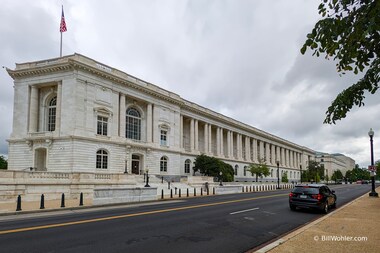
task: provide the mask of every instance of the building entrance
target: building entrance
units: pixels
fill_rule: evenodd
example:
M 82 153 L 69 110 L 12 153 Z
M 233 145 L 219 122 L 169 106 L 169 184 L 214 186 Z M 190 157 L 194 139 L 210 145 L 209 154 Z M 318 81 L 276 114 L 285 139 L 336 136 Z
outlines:
M 132 174 L 140 174 L 140 156 L 136 155 L 132 155 Z

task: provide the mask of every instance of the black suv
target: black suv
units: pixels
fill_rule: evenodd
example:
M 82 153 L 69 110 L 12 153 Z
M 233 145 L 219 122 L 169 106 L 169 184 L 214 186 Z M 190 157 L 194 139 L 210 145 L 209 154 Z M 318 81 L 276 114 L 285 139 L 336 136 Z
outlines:
M 322 184 L 300 184 L 295 186 L 289 195 L 289 203 L 290 209 L 294 211 L 297 207 L 302 208 L 307 208 L 320 210 L 324 213 L 328 212 L 329 208 L 336 208 L 336 202 L 337 198 L 334 190 L 330 190 L 326 185 Z

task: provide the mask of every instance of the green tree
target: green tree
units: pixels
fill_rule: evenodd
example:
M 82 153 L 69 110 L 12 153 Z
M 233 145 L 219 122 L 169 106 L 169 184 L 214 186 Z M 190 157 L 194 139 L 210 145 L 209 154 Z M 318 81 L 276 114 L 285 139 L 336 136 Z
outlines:
M 307 175 L 306 181 L 310 181 L 319 182 L 322 176 L 323 178 L 324 176 L 325 171 L 324 166 L 323 166 L 319 163 L 317 161 L 313 161 L 311 160 L 308 165 L 307 172 L 305 175 Z
M 347 113 L 351 110 L 354 105 L 359 107 L 364 106 L 364 92 L 366 91 L 373 94 L 377 91 L 380 80 L 380 60 L 379 56 L 380 48 L 380 0 L 323 0 L 318 9 L 323 18 L 316 23 L 314 28 L 311 33 L 307 34 L 307 39 L 301 49 L 303 55 L 309 47 L 318 58 L 322 53 L 327 59 L 331 58 L 336 61 L 337 71 L 343 74 L 347 71 L 352 71 L 355 75 L 362 71 L 365 75 L 357 82 L 341 92 L 327 109 L 324 123 L 333 124 L 338 120 L 345 118 Z
M 375 175 L 376 180 L 380 180 L 380 160 L 378 160 L 378 162 L 377 160 L 375 164 L 376 168 L 376 177 Z
M 225 182 L 230 182 L 234 180 L 234 172 L 232 166 L 224 162 L 217 158 L 204 155 L 200 155 L 196 157 L 194 164 L 194 172 L 199 171 L 201 174 L 214 177 L 220 178 L 220 172 L 222 172 L 222 180 Z
M 340 170 L 336 170 L 335 172 L 334 170 L 332 177 L 331 177 L 334 182 L 335 180 L 336 184 L 338 180 L 343 180 L 343 175 L 341 171 Z
M 264 176 L 268 176 L 270 174 L 268 166 L 267 166 L 263 160 L 260 160 L 258 164 L 252 164 L 249 166 L 248 171 L 251 172 L 252 177 L 254 174 L 256 177 L 256 182 L 258 181 L 258 177 L 262 178 Z
M 6 170 L 8 165 L 7 161 L 4 156 L 1 155 L 0 158 L 0 169 L 2 169 Z
M 283 173 L 281 180 L 281 182 L 288 183 L 288 172 L 286 171 L 287 172 Z

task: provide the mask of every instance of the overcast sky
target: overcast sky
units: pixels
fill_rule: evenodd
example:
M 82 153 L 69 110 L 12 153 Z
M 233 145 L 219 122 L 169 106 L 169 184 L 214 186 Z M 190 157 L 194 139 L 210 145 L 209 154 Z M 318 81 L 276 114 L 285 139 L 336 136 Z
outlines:
M 61 3 L 63 4 L 68 32 L 63 33 L 63 54 L 68 55 L 76 52 L 135 76 L 178 94 L 185 99 L 313 150 L 330 153 L 341 153 L 351 157 L 362 167 L 370 165 L 370 149 L 368 132 L 371 127 L 375 130 L 374 145 L 375 160 L 380 160 L 380 93 L 367 97 L 364 107 L 352 111 L 347 118 L 334 125 L 323 124 L 326 109 L 339 92 L 358 80 L 358 76 L 348 74 L 341 78 L 336 71 L 334 62 L 308 55 L 301 55 L 300 50 L 307 35 L 319 18 L 317 8 L 320 0 L 173 0 L 106 0 L 67 0 L 63 1 L 41 0 L 26 1 L 18 0 L 2 0 L 0 11 L 0 65 L 14 69 L 16 63 L 47 59 L 59 56 Z M 4 68 L 0 71 L 0 110 L 2 121 L 0 133 L 0 154 L 8 154 L 8 145 L 6 141 L 12 130 L 13 94 L 13 83 Z

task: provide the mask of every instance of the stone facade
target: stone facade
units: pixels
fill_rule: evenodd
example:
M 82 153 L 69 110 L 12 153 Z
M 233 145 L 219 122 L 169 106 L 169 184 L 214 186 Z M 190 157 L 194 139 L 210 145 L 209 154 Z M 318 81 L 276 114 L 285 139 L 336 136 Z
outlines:
M 271 175 L 262 180 L 275 181 L 278 161 L 281 174 L 287 172 L 290 181 L 298 181 L 300 177 L 300 168 L 305 169 L 310 159 L 315 160 L 315 151 L 235 120 L 184 99 L 178 95 L 79 54 L 75 54 L 59 58 L 27 63 L 17 64 L 15 70 L 7 69 L 8 73 L 14 80 L 14 103 L 13 130 L 9 139 L 9 169 L 58 172 L 93 173 L 112 173 L 143 174 L 147 168 L 150 174 L 174 177 L 191 175 L 194 160 L 197 155 L 204 154 L 219 158 L 232 165 L 235 170 L 235 179 L 239 181 L 251 181 L 255 179 L 244 168 L 263 159 L 270 168 Z
M 334 172 L 335 171 L 340 170 L 345 177 L 346 172 L 355 168 L 355 160 L 349 157 L 342 154 L 332 154 L 317 152 L 316 155 L 316 161 L 323 165 L 326 170 L 327 174 L 330 179 Z

